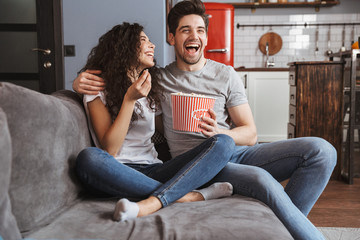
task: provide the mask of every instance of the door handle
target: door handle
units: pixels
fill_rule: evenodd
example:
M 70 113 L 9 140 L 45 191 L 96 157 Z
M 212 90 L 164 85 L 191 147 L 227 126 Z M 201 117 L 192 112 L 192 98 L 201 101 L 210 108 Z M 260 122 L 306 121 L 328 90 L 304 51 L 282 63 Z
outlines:
M 228 48 L 224 48 L 222 49 L 211 49 L 207 50 L 207 52 L 212 53 L 214 52 L 219 53 L 225 53 L 229 51 L 229 49 Z
M 33 48 L 32 51 L 38 51 L 43 52 L 44 55 L 48 55 L 52 52 L 51 51 L 50 49 L 45 49 Z

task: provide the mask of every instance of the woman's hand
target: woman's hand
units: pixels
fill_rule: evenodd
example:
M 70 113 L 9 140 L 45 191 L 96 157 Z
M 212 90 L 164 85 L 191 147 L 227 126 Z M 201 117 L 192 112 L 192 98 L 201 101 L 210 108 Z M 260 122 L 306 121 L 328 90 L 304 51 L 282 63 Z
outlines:
M 146 97 L 149 93 L 151 89 L 151 76 L 147 69 L 142 74 L 128 89 L 125 95 L 124 99 L 126 99 L 130 101 L 135 101 L 143 97 Z
M 221 133 L 219 127 L 218 129 L 216 118 L 216 114 L 214 110 L 213 109 L 209 109 L 210 118 L 208 117 L 202 117 L 202 122 L 199 123 L 200 128 L 204 130 L 201 131 L 205 136 L 210 137 L 211 137 L 217 134 Z

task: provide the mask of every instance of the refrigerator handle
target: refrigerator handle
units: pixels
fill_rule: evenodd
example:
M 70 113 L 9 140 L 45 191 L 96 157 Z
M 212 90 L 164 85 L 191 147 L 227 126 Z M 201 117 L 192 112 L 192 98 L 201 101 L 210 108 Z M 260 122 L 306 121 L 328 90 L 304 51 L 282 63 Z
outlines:
M 244 88 L 247 89 L 247 74 L 245 74 L 244 77 Z
M 207 50 L 207 52 L 212 53 L 216 52 L 217 53 L 225 53 L 229 51 L 229 49 L 228 48 L 224 48 L 222 49 L 211 49 Z

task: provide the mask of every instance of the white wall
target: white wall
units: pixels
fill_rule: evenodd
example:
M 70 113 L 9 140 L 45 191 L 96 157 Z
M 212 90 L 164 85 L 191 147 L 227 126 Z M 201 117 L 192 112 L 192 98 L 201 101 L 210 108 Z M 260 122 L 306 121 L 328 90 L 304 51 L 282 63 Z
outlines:
M 99 37 L 106 32 L 111 29 L 114 25 L 119 24 L 125 21 L 133 23 L 137 22 L 144 26 L 144 30 L 151 40 L 156 46 L 156 58 L 159 66 L 163 66 L 174 60 L 172 47 L 167 44 L 165 38 L 166 31 L 165 4 L 165 0 L 108 0 L 104 1 L 100 0 L 63 0 L 63 9 L 64 45 L 75 45 L 76 57 L 65 57 L 65 89 L 72 89 L 72 81 L 76 76 L 78 71 L 83 67 L 86 62 L 87 57 L 90 51 L 97 43 Z
M 329 59 L 325 53 L 328 49 L 328 36 L 329 26 L 319 26 L 318 52 L 315 54 L 316 38 L 315 36 L 316 30 L 315 26 L 304 28 L 304 22 L 312 24 L 321 23 L 349 23 L 356 22 L 360 23 L 360 14 L 348 14 L 331 14 L 327 15 L 317 14 L 295 14 L 276 16 L 272 15 L 252 16 L 235 16 L 235 24 L 245 25 L 249 24 L 253 25 L 260 24 L 299 24 L 302 26 L 286 27 L 246 27 L 238 29 L 235 27 L 234 33 L 235 37 L 234 48 L 235 52 L 234 57 L 234 67 L 244 66 L 247 67 L 264 67 L 264 63 L 266 59 L 265 55 L 259 50 L 258 45 L 259 40 L 264 33 L 271 31 L 280 35 L 283 42 L 281 50 L 276 54 L 269 57 L 275 61 L 275 67 L 288 67 L 288 62 L 299 61 L 325 61 Z M 331 26 L 330 49 L 334 52 L 338 52 L 342 45 L 342 36 L 343 26 L 335 26 Z M 360 25 L 354 26 L 349 25 L 345 27 L 345 46 L 347 50 L 351 49 L 351 45 L 352 41 L 356 41 L 360 34 Z M 352 30 L 354 33 L 352 38 Z
M 282 37 L 283 43 L 282 50 L 273 56 L 275 63 L 275 67 L 288 67 L 288 62 L 297 61 L 319 61 L 328 60 L 324 53 L 327 49 L 327 40 L 328 26 L 323 26 L 319 27 L 319 51 L 315 55 L 315 27 L 263 27 L 246 27 L 237 28 L 236 24 L 245 25 L 292 24 L 301 24 L 308 23 L 312 24 L 321 23 L 360 23 L 360 4 L 358 0 L 340 0 L 340 4 L 330 7 L 322 7 L 318 13 L 313 7 L 293 8 L 259 8 L 253 13 L 251 9 L 241 8 L 235 8 L 235 14 L 234 33 L 235 37 L 234 42 L 234 67 L 244 66 L 247 67 L 264 67 L 265 57 L 260 51 L 258 47 L 258 43 L 261 36 L 267 32 L 272 31 L 277 33 Z M 331 48 L 333 52 L 338 52 L 342 44 L 342 34 L 343 26 L 331 26 Z M 360 34 L 360 25 L 354 26 L 354 38 L 351 39 L 353 28 L 352 26 L 346 26 L 345 45 L 348 50 L 352 41 L 356 41 Z M 203 0 L 206 2 L 222 2 L 226 3 L 235 2 L 248 2 L 251 0 Z
M 137 22 L 143 25 L 147 34 L 156 46 L 156 57 L 159 66 L 164 66 L 175 59 L 173 48 L 166 43 L 166 33 L 165 0 L 63 0 L 64 40 L 64 45 L 76 45 L 76 57 L 65 57 L 65 88 L 70 89 L 73 80 L 86 61 L 88 55 L 92 47 L 96 45 L 98 38 L 113 26 L 124 21 Z M 258 9 L 253 14 L 250 9 L 235 9 L 235 53 L 234 66 L 263 67 L 264 56 L 258 49 L 258 39 L 270 29 L 236 28 L 237 23 L 244 24 L 293 23 L 305 22 L 314 23 L 339 22 L 360 22 L 360 3 L 356 0 L 341 0 L 338 6 L 321 8 L 319 12 L 315 12 L 314 8 L 274 8 Z M 273 27 L 273 31 L 281 35 L 283 40 L 283 47 L 279 53 L 274 55 L 276 67 L 286 67 L 288 62 L 296 60 L 322 60 L 326 56 L 320 56 L 326 49 L 327 45 L 326 34 L 327 28 L 320 28 L 319 43 L 319 55 L 314 55 L 314 42 L 315 28 L 305 28 L 294 29 Z M 332 27 L 333 51 L 337 50 L 341 45 L 341 34 L 342 27 Z M 221 2 L 226 3 L 244 1 L 248 0 L 206 0 L 203 2 Z M 349 45 L 351 27 L 347 27 L 346 41 Z M 355 26 L 355 37 L 360 35 L 360 26 Z

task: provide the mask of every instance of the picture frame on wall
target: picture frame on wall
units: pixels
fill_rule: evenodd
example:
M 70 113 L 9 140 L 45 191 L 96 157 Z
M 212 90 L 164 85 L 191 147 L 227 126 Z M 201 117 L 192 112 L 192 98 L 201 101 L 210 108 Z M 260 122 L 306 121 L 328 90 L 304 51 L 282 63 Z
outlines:
M 170 44 L 169 39 L 169 29 L 167 19 L 168 14 L 173 6 L 173 0 L 165 0 L 166 2 L 166 41 L 169 45 Z
M 168 26 L 167 19 L 168 14 L 173 6 L 177 3 L 183 0 L 165 0 L 166 4 L 166 41 L 169 45 L 170 44 L 169 39 L 169 30 Z

